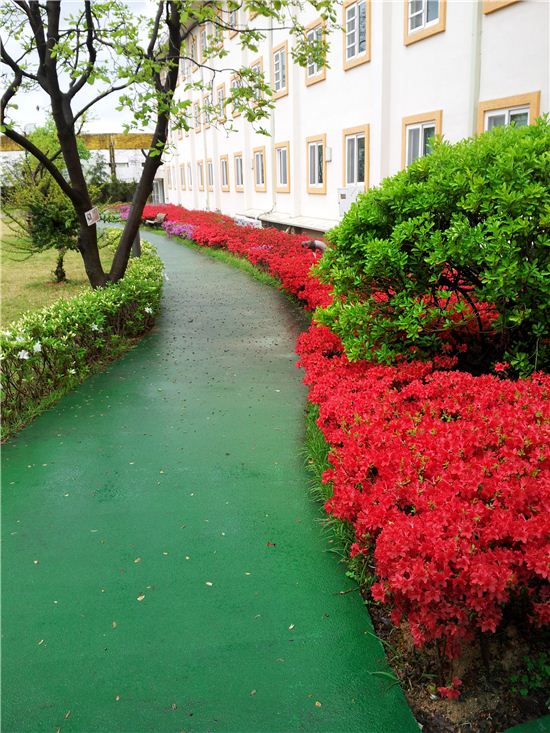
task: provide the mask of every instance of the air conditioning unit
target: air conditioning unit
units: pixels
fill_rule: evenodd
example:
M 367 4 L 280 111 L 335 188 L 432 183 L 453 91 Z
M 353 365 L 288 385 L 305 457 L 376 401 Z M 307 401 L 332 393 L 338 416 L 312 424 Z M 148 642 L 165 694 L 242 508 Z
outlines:
M 339 215 L 341 219 L 344 216 L 355 201 L 360 193 L 364 191 L 364 186 L 360 185 L 350 185 L 343 188 L 337 188 L 338 197 Z

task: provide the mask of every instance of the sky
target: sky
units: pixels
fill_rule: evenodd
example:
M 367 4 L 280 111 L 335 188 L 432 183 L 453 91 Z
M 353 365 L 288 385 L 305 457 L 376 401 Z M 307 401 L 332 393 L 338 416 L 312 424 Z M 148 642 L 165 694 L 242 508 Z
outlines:
M 114 94 L 103 100 L 91 109 L 84 131 L 96 133 L 122 132 L 124 123 L 130 123 L 132 116 L 128 111 L 117 111 L 118 97 Z M 40 90 L 34 90 L 29 92 L 18 92 L 15 100 L 18 106 L 18 110 L 13 110 L 11 114 L 13 120 L 17 122 L 18 126 L 26 131 L 44 123 L 50 110 L 48 96 Z M 156 8 L 155 0 L 127 0 L 126 4 L 138 15 L 152 16 Z M 91 88 L 86 87 L 76 96 L 73 110 L 77 111 L 95 96 Z M 62 0 L 63 6 L 68 14 L 72 14 L 83 6 L 79 0 Z

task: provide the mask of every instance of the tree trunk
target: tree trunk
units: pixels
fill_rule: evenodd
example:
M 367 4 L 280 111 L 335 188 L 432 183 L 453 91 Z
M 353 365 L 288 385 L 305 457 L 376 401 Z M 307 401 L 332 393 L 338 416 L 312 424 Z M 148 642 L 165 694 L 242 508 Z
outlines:
M 83 259 L 87 275 L 92 288 L 104 287 L 110 279 L 105 273 L 101 264 L 97 242 L 97 232 L 96 225 L 88 226 L 84 219 L 84 223 L 80 222 L 80 229 L 77 242 L 78 249 Z
M 63 247 L 57 250 L 58 253 L 56 263 L 56 267 L 53 273 L 56 279 L 56 283 L 66 282 L 66 274 L 64 268 L 64 258 L 66 251 Z

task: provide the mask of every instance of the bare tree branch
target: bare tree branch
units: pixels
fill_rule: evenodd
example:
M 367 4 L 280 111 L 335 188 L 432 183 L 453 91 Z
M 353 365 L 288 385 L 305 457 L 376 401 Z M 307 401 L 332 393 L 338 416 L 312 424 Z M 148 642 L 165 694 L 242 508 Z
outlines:
M 96 61 L 97 55 L 94 43 L 94 26 L 90 0 L 85 0 L 85 12 L 87 27 L 86 45 L 88 49 L 88 63 L 84 72 L 76 82 L 71 82 L 71 87 L 68 93 L 68 98 L 73 98 L 87 82 L 93 70 Z

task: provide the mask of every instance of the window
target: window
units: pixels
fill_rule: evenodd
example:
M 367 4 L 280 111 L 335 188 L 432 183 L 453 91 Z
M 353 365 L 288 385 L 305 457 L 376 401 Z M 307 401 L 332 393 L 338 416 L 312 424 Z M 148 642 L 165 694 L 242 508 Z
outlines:
M 237 30 L 239 22 L 239 13 L 238 8 L 229 12 L 228 24 L 230 27 L 229 33 L 229 37 L 232 38 L 237 34 Z
M 233 96 L 242 85 L 242 81 L 239 75 L 235 74 L 231 78 L 230 89 Z M 241 113 L 240 110 L 236 109 L 235 104 L 233 104 L 232 109 L 232 114 L 233 118 L 239 117 Z
M 507 6 L 514 4 L 520 0 L 484 0 L 483 5 L 483 10 L 484 14 L 488 14 Z
M 363 185 L 366 191 L 368 187 L 368 180 L 369 156 L 368 152 L 369 144 L 369 125 L 345 129 L 343 132 L 344 156 L 343 154 L 344 166 L 344 186 L 353 185 Z
M 284 96 L 288 94 L 287 68 L 288 50 L 288 44 L 285 40 L 285 42 L 273 50 L 272 67 L 273 93 L 273 98 L 276 99 Z
M 194 128 L 197 133 L 201 131 L 201 119 L 200 106 L 198 102 L 195 102 L 193 105 Z
M 197 176 L 198 188 L 200 191 L 204 191 L 204 172 L 203 163 L 204 162 L 201 161 L 197 162 Z
M 207 162 L 207 186 L 209 191 L 213 191 L 214 181 L 214 172 L 213 163 L 210 158 Z
M 229 180 L 228 161 L 228 157 L 229 156 L 225 155 L 220 157 L 220 186 L 222 191 L 230 191 Z
M 289 143 L 287 142 L 275 144 L 275 159 L 276 181 L 276 191 L 282 193 L 286 193 L 290 192 L 289 154 Z
M 203 112 L 203 121 L 204 129 L 206 129 L 210 126 L 212 115 L 213 103 L 212 94 L 211 92 L 208 94 L 203 96 L 203 104 L 202 108 Z
M 218 117 L 219 121 L 223 122 L 226 120 L 226 116 L 225 111 L 226 101 L 225 84 L 217 86 L 217 99 Z
M 343 13 L 344 41 L 344 69 L 347 70 L 370 60 L 370 0 L 344 0 Z
M 192 190 L 193 181 L 192 180 L 192 167 L 191 163 L 187 163 L 187 178 L 188 190 Z
M 208 44 L 208 37 L 209 39 L 208 28 L 205 24 L 202 28 L 200 32 L 200 41 L 201 61 L 205 61 L 208 57 L 208 52 L 209 51 Z
M 311 55 L 308 59 L 306 67 L 306 85 L 311 85 L 323 80 L 326 78 L 326 67 L 324 66 L 320 67 L 315 61 Z M 324 39 L 323 26 L 322 22 L 318 20 L 306 27 L 306 33 L 308 42 L 312 44 L 320 44 Z
M 540 113 L 540 91 L 482 102 L 480 102 L 478 110 L 478 133 L 508 124 L 515 124 L 519 126 L 532 124 Z
M 197 44 L 197 40 L 196 36 L 192 36 L 189 42 L 188 54 L 195 63 L 198 59 Z M 195 65 L 192 71 L 195 71 L 198 67 Z
M 264 82 L 263 69 L 263 59 L 258 59 L 250 65 L 250 70 L 256 75 L 257 75 L 260 82 Z M 256 87 L 254 90 L 254 96 L 256 100 L 263 98 L 263 93 Z
M 408 45 L 441 32 L 445 30 L 446 8 L 446 0 L 404 0 L 405 9 L 404 10 L 404 44 Z
M 326 141 L 326 134 L 313 137 L 306 138 L 307 154 L 307 168 L 308 172 L 307 189 L 308 193 L 317 194 L 326 194 L 326 157 L 325 153 Z
M 151 197 L 151 204 L 160 204 L 165 202 L 164 191 L 164 181 L 161 179 L 155 179 L 153 182 L 153 187 Z
M 186 189 L 185 167 L 182 163 L 180 166 L 180 184 L 181 190 L 185 191 Z
M 253 149 L 254 173 L 254 187 L 256 191 L 266 191 L 266 182 L 265 159 L 265 147 Z
M 243 164 L 242 153 L 235 153 L 234 156 L 235 183 L 235 191 L 243 191 L 244 189 Z
M 168 189 L 172 188 L 172 182 L 171 169 L 169 168 L 167 168 L 166 176 L 167 182 L 167 187 Z
M 408 166 L 417 159 L 430 153 L 433 145 L 434 137 L 442 135 L 442 110 L 436 111 L 404 118 L 403 123 L 402 160 L 402 167 Z

